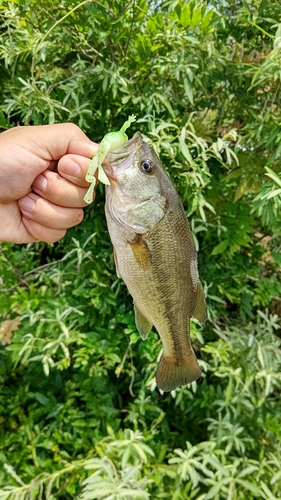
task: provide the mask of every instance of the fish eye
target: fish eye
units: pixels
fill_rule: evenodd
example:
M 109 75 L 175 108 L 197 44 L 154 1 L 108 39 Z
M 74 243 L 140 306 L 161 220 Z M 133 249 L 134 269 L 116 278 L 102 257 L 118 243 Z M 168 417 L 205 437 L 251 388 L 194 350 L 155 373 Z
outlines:
M 153 163 L 149 160 L 145 160 L 140 163 L 141 170 L 145 173 L 152 173 L 154 167 Z

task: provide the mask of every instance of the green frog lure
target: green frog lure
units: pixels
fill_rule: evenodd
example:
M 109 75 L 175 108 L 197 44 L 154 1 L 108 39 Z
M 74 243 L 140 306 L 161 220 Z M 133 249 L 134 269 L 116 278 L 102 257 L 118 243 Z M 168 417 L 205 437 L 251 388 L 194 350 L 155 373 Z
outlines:
M 121 147 L 128 141 L 128 137 L 125 132 L 129 127 L 132 123 L 136 121 L 136 116 L 131 114 L 128 119 L 123 125 L 119 131 L 115 132 L 111 132 L 105 135 L 102 140 L 95 155 L 92 159 L 89 165 L 85 178 L 87 182 L 91 183 L 91 184 L 83 200 L 88 204 L 92 202 L 94 189 L 96 184 L 96 179 L 95 174 L 98 169 L 98 177 L 99 181 L 105 184 L 109 185 L 110 181 L 104 171 L 102 164 L 107 154 Z

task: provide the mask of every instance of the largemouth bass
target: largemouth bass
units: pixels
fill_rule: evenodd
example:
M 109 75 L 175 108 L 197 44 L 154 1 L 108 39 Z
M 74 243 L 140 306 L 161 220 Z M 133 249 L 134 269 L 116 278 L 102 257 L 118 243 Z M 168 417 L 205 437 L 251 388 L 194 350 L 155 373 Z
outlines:
M 190 318 L 194 317 L 203 323 L 206 319 L 207 313 L 205 300 L 197 269 L 197 257 L 192 235 L 181 201 L 170 179 L 163 168 L 156 154 L 143 140 L 141 135 L 138 131 L 123 147 L 108 154 L 103 166 L 111 182 L 106 187 L 106 201 L 105 210 L 109 232 L 113 245 L 117 274 L 122 277 L 134 301 L 135 317 L 136 325 L 142 339 L 146 339 L 153 325 L 159 333 L 163 346 L 163 352 L 156 372 L 156 382 L 159 388 L 167 392 L 198 379 L 202 373 L 192 347 L 190 337 Z

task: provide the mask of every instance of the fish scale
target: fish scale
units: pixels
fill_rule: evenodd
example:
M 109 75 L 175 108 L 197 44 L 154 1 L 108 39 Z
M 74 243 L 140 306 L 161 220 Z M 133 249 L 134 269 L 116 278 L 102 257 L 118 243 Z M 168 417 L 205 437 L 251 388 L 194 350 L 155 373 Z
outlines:
M 105 169 L 111 183 L 106 188 L 106 205 L 105 209 L 109 233 L 113 244 L 116 264 L 118 274 L 123 278 L 134 301 L 137 326 L 143 339 L 147 337 L 152 325 L 156 328 L 163 344 L 163 351 L 156 374 L 156 380 L 160 390 L 169 391 L 197 379 L 202 374 L 192 347 L 190 337 L 190 318 L 193 316 L 204 322 L 207 314 L 205 300 L 197 269 L 197 258 L 192 235 L 181 201 L 171 181 L 153 150 L 143 140 L 138 132 L 124 147 L 109 155 Z M 144 171 L 144 167 L 152 167 L 150 172 Z M 120 154 L 122 162 L 118 161 Z
M 149 248 L 151 244 L 152 253 L 157 261 L 156 273 L 149 279 L 155 281 L 159 303 L 162 310 L 158 318 L 155 314 L 153 323 L 157 330 L 161 338 L 165 352 L 172 351 L 174 356 L 181 359 L 191 348 L 189 333 L 189 320 L 194 310 L 196 297 L 187 293 L 192 287 L 189 270 L 187 264 L 184 251 L 189 243 L 184 236 L 188 235 L 187 230 L 180 230 L 181 225 L 185 225 L 187 221 L 184 214 L 179 218 L 179 210 L 169 212 L 159 224 L 157 229 L 148 240 Z M 163 236 L 164 246 L 159 240 L 157 236 L 159 230 Z M 177 235 L 176 239 L 173 234 L 175 231 Z M 151 314 L 153 316 L 154 311 L 152 307 Z M 149 304 L 146 304 L 146 308 L 149 309 Z

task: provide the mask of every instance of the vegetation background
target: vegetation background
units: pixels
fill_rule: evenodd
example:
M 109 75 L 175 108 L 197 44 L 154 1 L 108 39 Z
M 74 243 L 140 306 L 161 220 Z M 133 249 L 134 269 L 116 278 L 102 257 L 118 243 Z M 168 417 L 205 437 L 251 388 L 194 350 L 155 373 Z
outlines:
M 57 244 L 0 245 L 0 500 L 59 499 L 101 499 L 244 500 L 281 498 L 281 353 L 280 349 L 281 181 L 281 6 L 279 0 L 157 0 L 12 0 L 2 0 L 0 7 L 0 125 L 3 130 L 12 126 L 73 121 L 97 142 L 108 132 L 119 129 L 129 114 L 136 113 L 138 120 L 129 133 L 139 129 L 155 147 L 180 194 L 192 227 L 199 255 L 200 274 L 208 298 L 209 320 L 203 328 L 194 320 L 191 334 L 204 372 L 202 380 L 167 394 L 159 394 L 154 378 L 161 343 L 154 332 L 142 343 L 135 329 L 131 300 L 122 281 L 117 279 L 104 214 L 104 193 L 101 185 L 94 205 L 86 209 L 85 220 Z

